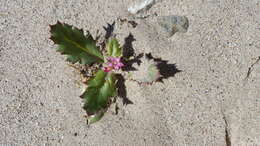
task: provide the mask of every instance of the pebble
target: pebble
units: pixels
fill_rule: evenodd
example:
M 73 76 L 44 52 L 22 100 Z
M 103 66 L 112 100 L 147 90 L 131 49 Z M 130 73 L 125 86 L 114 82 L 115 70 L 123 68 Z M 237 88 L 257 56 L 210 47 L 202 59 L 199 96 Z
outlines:
M 137 3 L 129 7 L 128 10 L 131 14 L 136 14 L 140 12 L 140 11 L 144 11 L 149 9 L 151 6 L 155 4 L 155 0 L 145 0 L 139 3 Z
M 157 18 L 157 21 L 161 29 L 166 36 L 169 37 L 173 36 L 176 32 L 180 32 L 183 33 L 187 32 L 189 26 L 189 22 L 187 17 L 183 16 L 169 15 L 171 16 L 161 16 Z

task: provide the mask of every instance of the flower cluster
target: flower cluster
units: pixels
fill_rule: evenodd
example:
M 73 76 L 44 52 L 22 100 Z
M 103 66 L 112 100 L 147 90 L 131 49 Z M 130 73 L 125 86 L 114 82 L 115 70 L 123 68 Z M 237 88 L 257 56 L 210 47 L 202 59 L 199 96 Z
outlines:
M 108 57 L 107 60 L 106 64 L 103 68 L 103 69 L 105 72 L 109 72 L 113 70 L 118 70 L 125 65 L 121 62 L 120 58 L 116 57 Z

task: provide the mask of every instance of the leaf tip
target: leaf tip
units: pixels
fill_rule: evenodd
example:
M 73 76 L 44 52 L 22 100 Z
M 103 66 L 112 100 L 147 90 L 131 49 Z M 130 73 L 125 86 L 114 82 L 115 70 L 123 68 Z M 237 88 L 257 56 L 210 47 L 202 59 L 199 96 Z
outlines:
M 56 24 L 61 25 L 63 24 L 58 20 Z
M 50 37 L 48 38 L 54 42 L 55 42 L 55 39 L 53 35 Z
M 84 93 L 79 96 L 81 99 L 84 99 Z

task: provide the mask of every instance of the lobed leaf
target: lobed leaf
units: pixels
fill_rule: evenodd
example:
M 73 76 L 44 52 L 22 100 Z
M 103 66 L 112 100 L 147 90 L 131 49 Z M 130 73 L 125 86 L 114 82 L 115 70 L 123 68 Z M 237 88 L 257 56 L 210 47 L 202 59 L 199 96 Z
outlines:
M 114 38 L 110 40 L 109 41 L 107 45 L 107 47 L 108 55 L 114 57 L 121 57 L 122 55 L 122 50 L 120 46 L 118 41 L 116 41 L 118 40 Z
M 85 64 L 90 64 L 96 62 L 103 62 L 103 57 L 101 53 L 98 49 L 96 45 L 96 41 L 93 38 L 89 33 L 85 36 L 82 30 L 79 29 L 70 25 L 63 23 L 57 22 L 56 24 L 52 25 L 50 25 L 51 29 L 50 31 L 51 33 L 51 38 L 50 38 L 54 43 L 59 45 L 58 46 L 57 51 L 58 51 L 62 54 L 68 55 L 67 56 L 67 60 L 73 63 L 80 62 L 78 63 Z
M 81 97 L 84 98 L 85 102 L 84 107 L 83 107 L 86 111 L 88 115 L 93 115 L 95 116 L 90 116 L 89 120 L 92 121 L 98 121 L 102 116 L 102 114 L 100 113 L 104 112 L 108 105 L 110 100 L 110 97 L 115 96 L 116 96 L 117 93 L 116 88 L 116 80 L 114 74 L 105 72 L 103 70 L 99 70 L 96 74 L 88 83 L 88 87 Z

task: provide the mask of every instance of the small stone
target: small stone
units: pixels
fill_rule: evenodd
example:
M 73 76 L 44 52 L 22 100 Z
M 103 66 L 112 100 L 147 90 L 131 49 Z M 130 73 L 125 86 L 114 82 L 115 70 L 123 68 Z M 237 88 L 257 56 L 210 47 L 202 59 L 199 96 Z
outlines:
M 169 15 L 171 16 L 161 16 L 157 18 L 158 23 L 161 28 L 161 29 L 165 35 L 169 37 L 173 36 L 176 32 L 180 32 L 183 33 L 187 32 L 187 30 L 189 26 L 189 22 L 187 17 L 183 16 Z
M 140 12 L 140 11 L 144 11 L 150 9 L 148 8 L 152 7 L 153 4 L 155 4 L 155 0 L 143 0 L 142 2 L 136 3 L 128 8 L 128 11 L 132 14 L 136 14 Z

